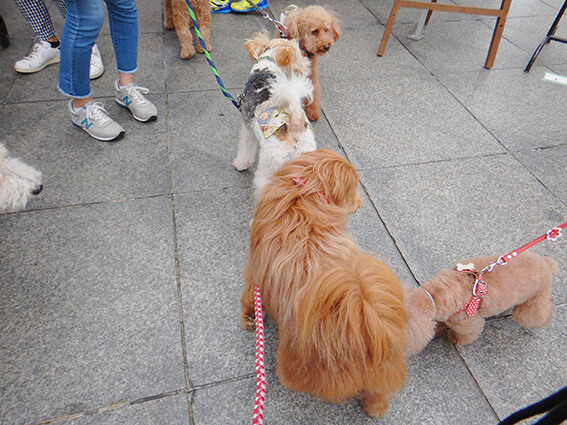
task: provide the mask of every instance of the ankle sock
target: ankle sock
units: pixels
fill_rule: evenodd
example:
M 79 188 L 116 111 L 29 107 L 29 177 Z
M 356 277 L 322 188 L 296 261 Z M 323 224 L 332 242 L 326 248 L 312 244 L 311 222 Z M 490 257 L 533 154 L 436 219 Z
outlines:
M 60 46 L 60 42 L 59 40 L 55 41 L 56 42 L 45 40 L 50 44 L 52 48 L 58 48 Z

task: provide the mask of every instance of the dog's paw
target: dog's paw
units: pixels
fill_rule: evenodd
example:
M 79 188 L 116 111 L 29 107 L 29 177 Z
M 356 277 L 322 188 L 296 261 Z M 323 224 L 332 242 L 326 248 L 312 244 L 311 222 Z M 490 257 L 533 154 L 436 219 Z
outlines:
M 170 30 L 174 29 L 174 24 L 172 20 L 171 19 L 169 20 L 165 19 L 167 20 L 164 20 L 163 25 L 164 29 Z
M 233 164 L 234 168 L 239 171 L 243 171 L 248 169 L 252 164 L 254 160 L 250 160 L 242 159 L 237 157 L 234 161 Z
M 242 315 L 241 320 L 242 326 L 244 330 L 249 330 L 254 329 L 255 325 L 255 319 L 253 315 Z
M 320 117 L 320 112 L 319 108 L 313 106 L 313 104 L 310 104 L 305 107 L 305 112 L 309 120 L 313 122 L 318 120 Z
M 466 345 L 471 343 L 475 340 L 477 339 L 478 335 L 466 334 L 464 334 L 457 332 L 453 329 L 448 329 L 446 333 L 447 339 L 451 342 L 457 345 Z
M 386 413 L 388 411 L 389 405 L 388 401 L 380 394 L 373 394 L 363 393 L 360 397 L 360 403 L 364 410 L 369 416 L 377 418 L 383 417 Z
M 193 46 L 188 46 L 186 47 L 182 47 L 180 54 L 180 58 L 183 59 L 189 59 L 194 56 L 196 52 Z

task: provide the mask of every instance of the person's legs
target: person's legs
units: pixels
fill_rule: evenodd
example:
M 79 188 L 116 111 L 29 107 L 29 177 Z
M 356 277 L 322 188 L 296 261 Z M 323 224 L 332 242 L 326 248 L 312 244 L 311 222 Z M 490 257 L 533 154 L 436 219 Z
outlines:
M 62 93 L 73 98 L 68 105 L 73 123 L 98 140 L 105 141 L 111 141 L 120 138 L 124 133 L 124 129 L 109 117 L 102 103 L 92 101 L 89 73 L 92 49 L 101 29 L 104 18 L 104 11 L 103 0 L 67 0 L 67 17 L 61 38 L 61 60 L 59 74 L 59 88 Z
M 57 7 L 61 14 L 64 19 L 66 18 L 66 0 L 52 0 L 53 2 Z
M 107 7 L 110 31 L 116 58 L 117 69 L 119 73 L 128 74 L 133 74 L 137 69 L 138 28 L 138 15 L 136 5 L 134 0 L 105 0 Z
M 21 13 L 32 28 L 35 34 L 40 40 L 47 41 L 58 41 L 49 12 L 43 0 L 14 0 L 14 1 Z
M 63 93 L 76 99 L 90 99 L 91 95 L 89 73 L 91 52 L 104 20 L 103 0 L 67 0 L 67 17 L 62 34 L 61 51 L 61 59 L 59 77 L 59 88 Z M 74 106 L 82 106 L 80 102 Z
M 115 84 L 115 100 L 119 105 L 129 109 L 135 119 L 142 122 L 154 121 L 157 117 L 157 108 L 143 96 L 150 90 L 134 85 L 134 73 L 137 69 L 138 26 L 137 9 L 134 0 L 105 0 L 109 18 L 109 24 L 116 60 L 119 77 Z
M 42 0 L 14 0 L 14 1 L 21 13 L 33 29 L 36 38 L 30 50 L 23 59 L 18 60 L 14 66 L 16 71 L 22 73 L 32 73 L 40 71 L 50 64 L 54 64 L 59 62 L 59 40 L 56 36 L 53 24 L 47 8 Z

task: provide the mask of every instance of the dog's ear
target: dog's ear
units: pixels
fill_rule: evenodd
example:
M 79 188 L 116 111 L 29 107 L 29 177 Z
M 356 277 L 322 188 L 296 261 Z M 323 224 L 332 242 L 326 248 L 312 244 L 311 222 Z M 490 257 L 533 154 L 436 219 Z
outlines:
M 254 38 L 249 40 L 245 43 L 245 47 L 249 53 L 252 60 L 257 59 L 260 55 L 262 53 L 266 50 L 269 44 L 269 38 L 266 32 L 258 32 Z
M 278 66 L 286 68 L 293 64 L 295 60 L 295 51 L 292 45 L 287 43 L 277 50 L 275 60 Z
M 341 207 L 346 207 L 354 211 L 360 206 L 361 200 L 358 187 L 359 175 L 355 168 L 346 160 L 332 150 L 325 149 L 321 150 L 325 157 L 321 159 L 313 166 L 313 172 L 317 177 L 323 187 L 324 193 L 330 201 Z
M 340 36 L 341 32 L 338 20 L 335 15 L 334 13 L 330 12 L 329 13 L 331 17 L 331 28 L 333 35 L 334 41 L 336 42 Z
M 289 39 L 300 39 L 299 28 L 299 16 L 298 12 L 294 10 L 294 11 L 290 12 L 288 16 L 287 16 L 285 20 L 285 24 L 287 28 L 288 34 Z

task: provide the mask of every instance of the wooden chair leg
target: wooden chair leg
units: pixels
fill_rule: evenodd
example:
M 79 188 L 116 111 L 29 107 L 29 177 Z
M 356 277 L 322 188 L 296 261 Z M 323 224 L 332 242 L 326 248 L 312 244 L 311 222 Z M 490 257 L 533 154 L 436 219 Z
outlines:
M 427 14 L 426 21 L 425 20 L 425 24 L 426 26 L 429 22 L 431 18 L 433 11 L 434 10 L 429 10 Z M 437 3 L 437 0 L 431 0 L 432 3 Z
M 509 10 L 512 0 L 502 0 L 501 11 L 500 15 L 497 19 L 494 30 L 492 39 L 487 57 L 485 64 L 485 68 L 489 69 L 493 66 L 503 32 Z
M 377 55 L 379 56 L 383 56 L 390 35 L 395 21 L 400 8 L 400 4 L 402 0 L 395 0 L 393 5 L 392 10 L 386 25 L 379 47 Z

